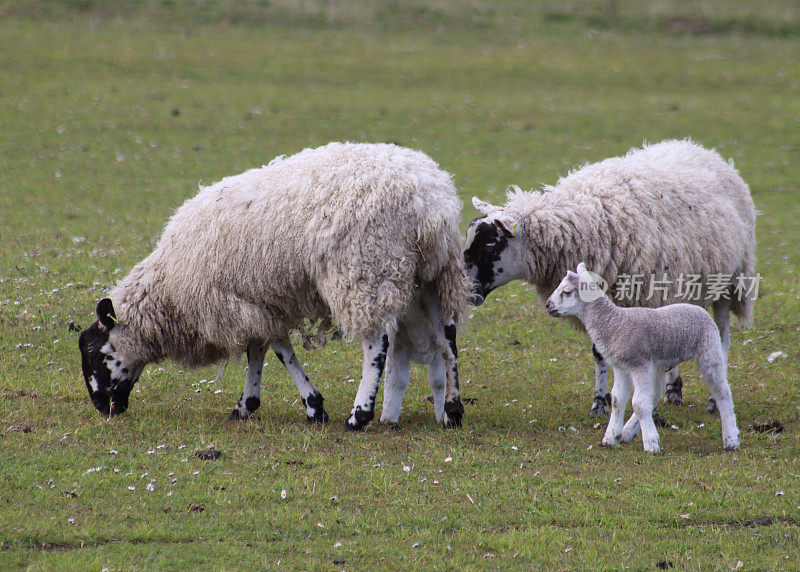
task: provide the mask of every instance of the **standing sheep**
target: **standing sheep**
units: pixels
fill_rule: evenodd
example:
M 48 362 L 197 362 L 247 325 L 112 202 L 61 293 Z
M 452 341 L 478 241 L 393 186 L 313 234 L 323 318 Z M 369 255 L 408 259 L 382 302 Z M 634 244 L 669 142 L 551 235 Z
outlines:
M 470 223 L 464 253 L 467 273 L 475 283 L 474 303 L 481 304 L 492 290 L 517 278 L 533 283 L 541 300 L 548 298 L 568 270 L 583 261 L 598 272 L 610 287 L 610 294 L 619 305 L 656 307 L 684 300 L 703 307 L 712 306 L 726 356 L 729 346 L 729 311 L 733 312 L 744 326 L 751 322 L 757 281 L 754 275 L 755 253 L 755 211 L 748 187 L 733 166 L 714 152 L 689 141 L 672 140 L 630 151 L 627 155 L 583 167 L 540 192 L 510 191 L 505 206 L 494 206 L 473 197 L 473 205 L 483 215 Z M 592 415 L 607 415 L 610 402 L 605 358 L 593 345 L 595 364 L 595 395 L 591 410 Z M 681 380 L 674 368 L 667 386 L 667 401 L 681 403 Z
M 653 420 L 653 411 L 664 390 L 667 372 L 683 361 L 694 359 L 720 412 L 724 450 L 729 451 L 739 447 L 739 436 L 730 389 L 726 379 L 727 364 L 717 327 L 707 312 L 698 306 L 681 303 L 653 309 L 644 307 L 622 308 L 615 306 L 582 263 L 577 266 L 577 273 L 569 272 L 546 302 L 546 308 L 551 317 L 573 316 L 580 320 L 594 344 L 613 367 L 614 377 L 610 418 L 602 443 L 607 446 L 615 446 L 622 442 L 628 443 L 636 436 L 641 428 L 644 450 L 652 454 L 660 451 L 659 436 Z M 623 427 L 625 410 L 631 394 L 634 413 Z
M 295 380 L 310 421 L 327 421 L 322 397 L 301 368 L 288 335 L 308 321 L 327 323 L 330 316 L 344 336 L 361 338 L 364 357 L 362 376 L 353 408 L 345 427 L 359 430 L 373 418 L 375 400 L 388 353 L 387 401 L 392 406 L 386 420 L 397 421 L 409 358 L 430 363 L 437 418 L 447 426 L 460 424 L 463 408 L 460 400 L 455 349 L 456 323 L 462 315 L 470 285 L 463 272 L 458 228 L 461 205 L 450 176 L 425 154 L 388 144 L 331 144 L 273 160 L 269 165 L 227 178 L 205 188 L 179 208 L 167 224 L 157 248 L 141 262 L 97 306 L 98 321 L 80 335 L 84 379 L 95 408 L 110 416 L 126 410 L 130 392 L 146 364 L 170 357 L 186 366 L 200 366 L 247 352 L 249 366 L 242 396 L 230 418 L 246 418 L 259 407 L 261 370 L 265 353 L 270 345 Z

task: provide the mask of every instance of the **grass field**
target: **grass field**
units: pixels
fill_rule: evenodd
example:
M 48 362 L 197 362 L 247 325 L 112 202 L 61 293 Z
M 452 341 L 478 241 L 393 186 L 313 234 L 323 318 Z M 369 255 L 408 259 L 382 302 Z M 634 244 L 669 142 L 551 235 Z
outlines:
M 584 1 L 300 1 L 0 1 L 0 569 L 247 569 L 586 568 L 798 569 L 800 533 L 800 385 L 797 374 L 800 328 L 800 176 L 800 10 L 796 2 Z M 467 409 L 462 430 L 446 431 L 435 424 L 423 369 L 414 369 L 398 430 L 374 422 L 364 433 L 346 434 L 342 427 L 355 395 L 360 358 L 357 344 L 333 341 L 321 352 L 298 352 L 324 396 L 333 422 L 322 428 L 308 426 L 292 381 L 274 357 L 268 355 L 262 406 L 254 419 L 232 424 L 226 417 L 241 392 L 245 362 L 232 363 L 218 382 L 216 368 L 182 372 L 171 362 L 149 367 L 136 387 L 127 414 L 108 421 L 91 407 L 80 372 L 76 330 L 90 325 L 97 299 L 153 248 L 168 215 L 202 184 L 330 140 L 390 141 L 426 151 L 453 175 L 464 200 L 463 226 L 475 215 L 468 201 L 474 195 L 499 203 L 508 184 L 530 187 L 553 182 L 572 168 L 650 141 L 688 136 L 734 159 L 758 207 L 758 270 L 764 279 L 752 329 L 733 333 L 729 376 L 742 434 L 742 450 L 724 454 L 718 419 L 703 412 L 707 395 L 695 368 L 686 368 L 685 407 L 660 407 L 672 427 L 661 429 L 663 454 L 646 456 L 639 441 L 620 449 L 599 448 L 606 422 L 589 417 L 594 372 L 587 338 L 545 315 L 528 286 L 516 283 L 494 292 L 460 333 L 462 387 Z M 194 453 L 212 447 L 223 453 L 219 460 L 201 461 Z M 756 432 L 754 426 L 778 421 L 782 433 Z

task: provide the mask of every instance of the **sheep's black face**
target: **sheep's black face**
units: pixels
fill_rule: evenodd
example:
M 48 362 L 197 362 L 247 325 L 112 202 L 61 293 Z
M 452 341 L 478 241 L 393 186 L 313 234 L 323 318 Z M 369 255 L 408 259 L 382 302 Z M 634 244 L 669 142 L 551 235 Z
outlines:
M 79 347 L 81 354 L 83 374 L 92 404 L 104 415 L 111 416 L 124 412 L 128 406 L 129 395 L 141 371 L 133 371 L 116 352 L 114 347 L 109 341 L 109 333 L 116 323 L 116 317 L 110 300 L 104 299 L 98 306 L 98 321 L 80 334 Z
M 488 294 L 494 289 L 515 278 L 513 274 L 506 271 L 509 264 L 509 242 L 514 235 L 497 222 L 486 217 L 478 217 L 471 222 L 468 228 L 464 253 L 465 269 L 466 274 L 473 281 L 474 293 L 469 302 L 475 305 L 481 305 Z

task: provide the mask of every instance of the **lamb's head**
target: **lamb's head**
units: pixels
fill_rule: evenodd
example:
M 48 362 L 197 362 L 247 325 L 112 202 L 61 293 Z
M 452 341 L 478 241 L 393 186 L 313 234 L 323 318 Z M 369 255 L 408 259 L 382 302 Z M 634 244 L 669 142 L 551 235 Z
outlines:
M 604 295 L 602 284 L 598 284 L 598 276 L 588 271 L 584 263 L 580 263 L 577 268 L 577 273 L 569 271 L 553 293 L 546 302 L 545 307 L 548 313 L 554 317 L 561 317 L 567 315 L 580 316 L 586 304 L 593 302 Z
M 81 353 L 83 374 L 92 403 L 104 415 L 111 416 L 124 412 L 128 406 L 129 395 L 142 370 L 142 366 L 134 367 L 115 347 L 111 340 L 112 333 L 118 322 L 111 300 L 107 298 L 100 301 L 97 307 L 98 320 L 87 329 L 80 334 L 79 347 Z
M 513 280 L 526 277 L 522 254 L 523 240 L 519 222 L 502 207 L 494 206 L 473 197 L 473 205 L 482 215 L 471 222 L 467 231 L 464 254 L 466 275 L 473 281 L 474 291 L 469 303 L 480 305 L 492 290 Z

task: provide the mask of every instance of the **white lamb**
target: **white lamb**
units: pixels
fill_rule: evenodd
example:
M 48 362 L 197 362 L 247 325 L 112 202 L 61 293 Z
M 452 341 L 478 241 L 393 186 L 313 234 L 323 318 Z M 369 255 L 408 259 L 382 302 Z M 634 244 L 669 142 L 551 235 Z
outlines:
M 344 336 L 361 338 L 364 357 L 361 382 L 346 428 L 359 429 L 371 420 L 383 368 L 389 355 L 385 421 L 396 422 L 407 380 L 409 358 L 430 364 L 436 416 L 448 426 L 460 424 L 463 409 L 459 394 L 455 348 L 456 325 L 464 308 L 471 284 L 464 276 L 458 227 L 461 205 L 450 176 L 425 154 L 389 144 L 331 144 L 273 160 L 269 165 L 227 178 L 205 188 L 179 208 L 168 223 L 156 249 L 140 263 L 97 306 L 98 321 L 80 336 L 83 372 L 93 405 L 109 416 L 126 410 L 131 389 L 146 365 L 169 357 L 187 366 L 199 366 L 247 352 L 249 365 L 243 394 L 230 417 L 246 418 L 259 407 L 261 371 L 265 352 L 271 346 L 298 386 L 309 421 L 327 421 L 323 398 L 305 374 L 289 340 L 289 333 L 307 322 L 329 325 L 330 316 Z
M 583 260 L 598 272 L 610 287 L 610 294 L 619 305 L 657 307 L 681 301 L 712 308 L 726 356 L 729 345 L 729 311 L 734 312 L 742 326 L 750 323 L 758 281 L 754 275 L 755 253 L 755 211 L 748 187 L 733 167 L 716 153 L 689 141 L 665 141 L 581 168 L 540 192 L 510 191 L 505 206 L 494 206 L 474 198 L 473 205 L 484 216 L 474 219 L 468 229 L 465 251 L 466 269 L 476 288 L 475 304 L 480 304 L 493 289 L 517 278 L 533 283 L 541 300 L 550 296 L 565 273 Z M 595 361 L 595 397 L 590 413 L 605 415 L 610 402 L 605 357 L 593 346 Z M 668 402 L 681 403 L 681 381 L 676 368 L 671 370 L 667 393 Z
M 694 305 L 676 304 L 659 308 L 621 308 L 614 305 L 587 270 L 582 262 L 577 268 L 577 273 L 569 272 L 546 302 L 547 313 L 555 317 L 570 315 L 580 320 L 599 351 L 613 367 L 614 379 L 609 423 L 602 442 L 605 446 L 615 446 L 622 442 L 628 443 L 637 435 L 640 426 L 645 452 L 655 453 L 660 450 L 659 437 L 653 419 L 653 410 L 664 391 L 667 371 L 684 361 L 694 359 L 720 412 L 724 450 L 736 450 L 740 444 L 730 389 L 726 380 L 727 361 L 715 323 L 704 309 Z M 625 410 L 632 391 L 633 414 L 623 428 Z

